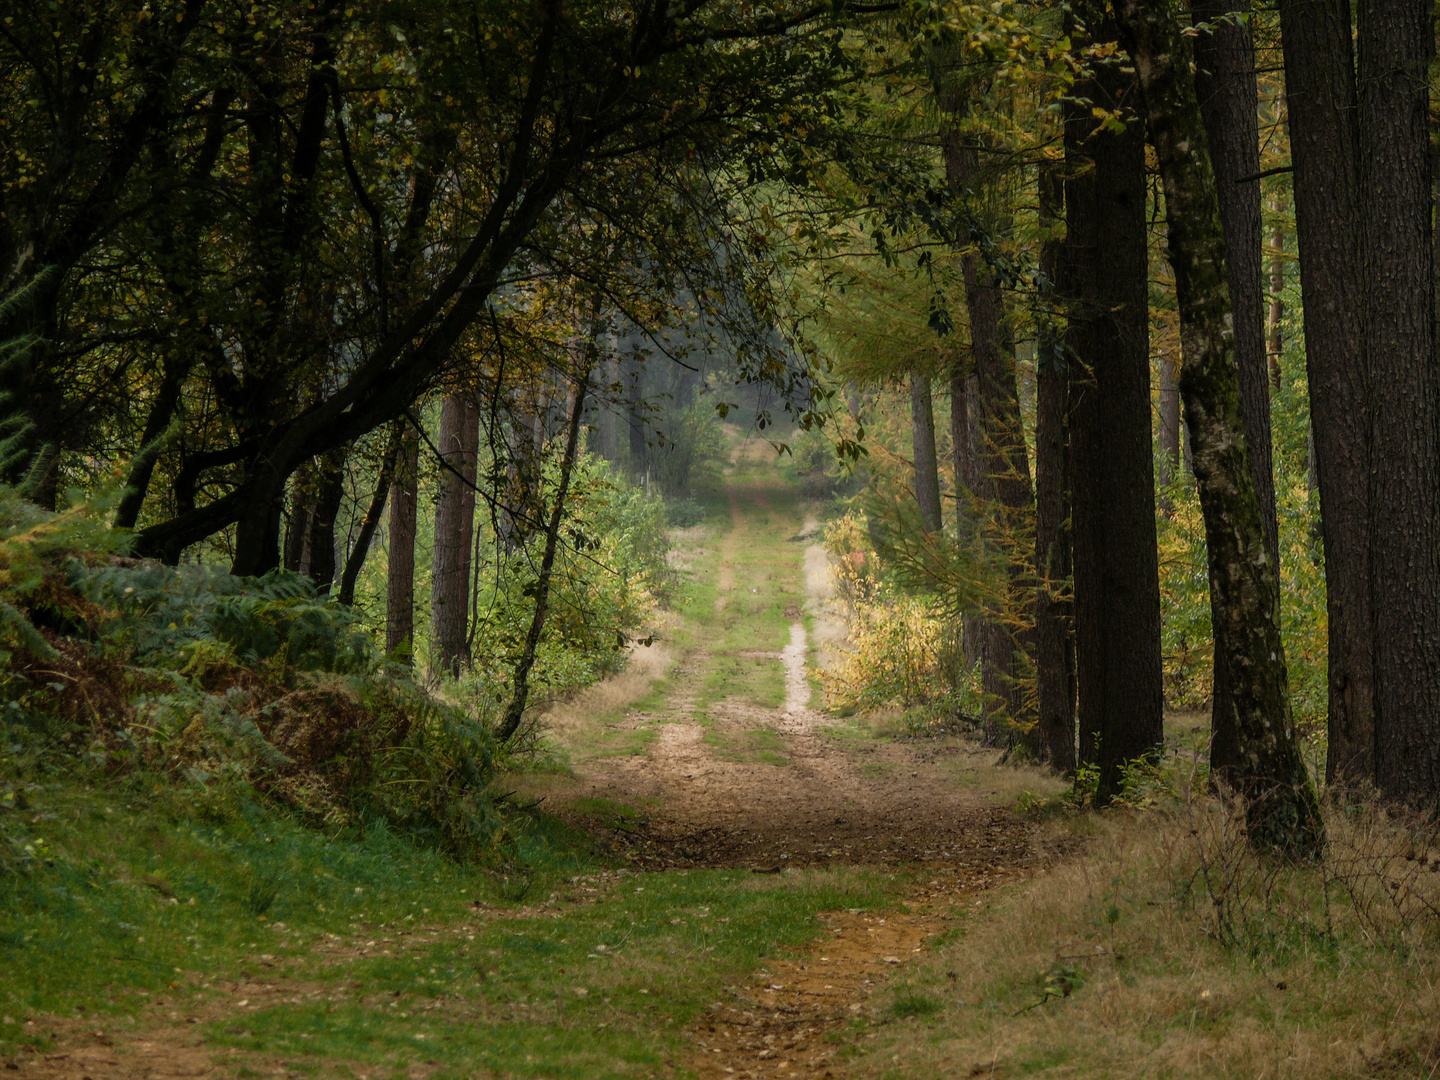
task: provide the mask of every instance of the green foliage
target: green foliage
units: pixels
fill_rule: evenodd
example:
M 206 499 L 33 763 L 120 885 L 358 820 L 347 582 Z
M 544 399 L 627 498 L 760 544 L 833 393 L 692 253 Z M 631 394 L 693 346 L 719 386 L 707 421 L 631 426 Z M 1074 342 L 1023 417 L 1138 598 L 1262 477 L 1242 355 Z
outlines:
M 491 850 L 502 833 L 486 789 L 493 772 L 493 742 L 485 718 L 433 698 L 381 656 L 353 610 L 316 594 L 308 579 L 281 571 L 250 580 L 203 566 L 172 567 L 119 557 L 127 536 L 105 525 L 106 501 L 82 500 L 60 514 L 36 509 L 9 486 L 0 486 L 0 644 L 9 667 L 0 690 L 0 739 L 26 753 L 108 773 L 156 775 L 186 790 L 197 805 L 221 805 L 240 792 L 258 793 L 314 822 L 340 826 L 380 819 L 459 854 Z
M 106 497 L 78 500 L 67 510 L 57 513 L 39 509 L 11 485 L 0 485 L 0 663 L 8 663 L 17 649 L 40 659 L 55 656 L 51 643 L 40 632 L 39 625 L 58 630 L 81 628 L 94 613 L 75 589 L 75 578 L 85 572 L 86 564 L 124 550 L 128 537 L 108 527 L 105 520 L 110 500 Z
M 378 663 L 362 674 L 304 673 L 274 665 L 257 672 L 223 663 L 188 677 L 172 672 L 169 691 L 135 698 L 135 721 L 101 739 L 97 755 L 108 768 L 154 770 L 187 787 L 198 804 L 224 802 L 235 791 L 258 792 L 313 823 L 337 828 L 380 820 L 412 837 L 464 856 L 490 851 L 504 834 L 486 789 L 494 770 L 494 744 L 487 723 L 462 709 L 429 696 L 394 665 Z
M 692 497 L 676 500 L 669 500 L 666 504 L 666 519 L 669 526 L 678 529 L 690 528 L 704 523 L 708 514 L 704 506 Z
M 1323 563 L 1312 527 L 1314 515 L 1302 465 L 1299 471 L 1282 457 L 1276 471 L 1280 556 L 1281 619 L 1293 713 L 1300 731 L 1313 735 L 1323 730 L 1328 703 L 1326 590 Z M 1193 481 L 1182 475 L 1166 492 L 1171 511 L 1157 515 L 1162 621 L 1162 644 L 1167 702 L 1183 708 L 1196 709 L 1206 707 L 1213 687 L 1213 657 L 1204 523 Z M 1284 415 L 1276 408 L 1277 421 Z
M 818 425 L 799 431 L 790 444 L 796 470 L 801 478 L 806 494 L 813 498 L 828 498 L 855 488 L 854 476 L 838 456 L 833 439 Z
M 112 614 L 104 630 L 109 641 L 127 647 L 139 664 L 185 667 L 225 649 L 240 663 L 251 664 L 273 660 L 303 671 L 357 672 L 376 660 L 371 637 L 362 630 L 358 612 L 325 596 L 318 596 L 310 579 L 279 569 L 258 578 L 241 578 L 204 564 L 169 567 L 149 562 L 118 566 L 101 566 L 83 575 L 77 585 L 88 600 Z
M 550 594 L 550 605 L 530 679 L 532 702 L 538 705 L 594 682 L 622 666 L 630 636 L 641 633 L 662 600 L 672 595 L 677 579 L 667 563 L 666 510 L 664 502 L 615 476 L 602 458 L 581 454 L 574 466 Z M 543 537 L 534 537 L 528 546 L 507 555 L 487 535 L 477 599 L 478 618 L 472 635 L 472 668 L 460 679 L 459 696 L 476 715 L 494 716 L 509 697 L 511 675 L 531 620 Z M 545 475 L 546 498 L 553 498 L 559 469 L 552 464 Z
M 846 602 L 848 616 L 848 649 L 839 662 L 822 674 L 829 705 L 844 710 L 875 709 L 890 705 L 921 706 L 927 722 L 948 722 L 957 717 L 976 718 L 983 712 L 977 673 L 965 664 L 959 638 L 959 624 L 942 598 L 903 591 L 888 579 L 871 544 L 864 519 L 848 513 L 825 528 L 825 540 L 837 593 Z
M 898 1018 L 903 1018 L 930 1016 L 942 1011 L 945 1007 L 942 1001 L 922 993 L 910 992 L 897 997 L 891 1007 L 891 1012 Z
M 647 452 L 648 478 L 668 496 L 675 496 L 715 484 L 725 448 L 724 434 L 714 408 L 706 400 L 697 400 L 684 406 L 671 410 L 665 419 L 657 424 L 659 439 Z

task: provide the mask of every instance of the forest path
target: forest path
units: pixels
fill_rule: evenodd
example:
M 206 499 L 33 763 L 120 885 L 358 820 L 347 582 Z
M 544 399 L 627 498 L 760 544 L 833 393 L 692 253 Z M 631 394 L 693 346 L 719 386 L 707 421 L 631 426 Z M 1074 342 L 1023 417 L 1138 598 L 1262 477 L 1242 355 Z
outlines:
M 816 519 L 780 468 L 755 463 L 742 454 L 727 477 L 722 521 L 682 540 L 696 581 L 685 625 L 667 647 L 679 650 L 660 695 L 596 722 L 602 733 L 571 748 L 576 779 L 546 791 L 547 805 L 578 810 L 588 828 L 605 827 L 606 813 L 586 814 L 586 807 L 621 805 L 642 810 L 638 828 L 632 814 L 608 837 L 638 869 L 696 866 L 775 870 L 786 866 L 916 864 L 954 866 L 988 863 L 997 810 L 981 784 L 991 752 L 955 739 L 878 740 L 867 727 L 818 711 L 812 681 L 814 645 L 827 646 L 843 635 Z
M 611 736 L 580 748 L 573 781 L 547 790 L 547 804 L 605 839 L 636 869 L 659 871 L 690 867 L 748 868 L 758 874 L 782 874 L 793 868 L 857 865 L 898 868 L 915 876 L 902 910 L 886 912 L 846 911 L 824 915 L 828 933 L 805 955 L 774 959 L 695 1026 L 688 1068 L 707 1080 L 735 1077 L 827 1078 L 844 1073 L 837 1055 L 847 1025 L 874 1010 L 869 997 L 977 901 L 976 893 L 1027 872 L 1035 860 L 1029 829 L 994 804 L 992 753 L 957 739 L 881 740 L 863 725 L 826 715 L 812 704 L 812 645 L 829 646 L 844 635 L 815 518 L 763 442 L 759 454 L 739 452 L 727 476 L 720 522 L 681 537 L 681 554 L 694 576 L 694 597 L 669 645 L 679 652 L 661 693 L 601 722 Z

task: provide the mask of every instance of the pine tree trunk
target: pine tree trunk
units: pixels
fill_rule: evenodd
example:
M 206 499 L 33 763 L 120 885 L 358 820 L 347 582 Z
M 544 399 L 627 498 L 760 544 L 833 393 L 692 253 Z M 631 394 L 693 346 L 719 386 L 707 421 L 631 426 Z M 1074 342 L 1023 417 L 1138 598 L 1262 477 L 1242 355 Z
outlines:
M 1007 742 L 1014 729 L 1034 733 L 1034 701 L 1025 695 L 1025 678 L 1033 669 L 1033 628 L 1025 625 L 1034 616 L 1035 580 L 1028 549 L 1034 504 L 1028 456 L 1021 419 L 1013 349 L 1002 338 L 1004 327 L 998 285 L 992 273 L 980 274 L 977 254 L 968 252 L 963 261 L 980 407 L 981 462 L 987 474 L 985 496 L 989 501 L 991 543 L 1006 556 L 1007 576 L 1006 608 L 993 614 L 984 627 L 982 685 L 994 712 L 987 727 L 991 742 Z M 1038 753 L 1033 737 L 1031 750 Z
M 1280 12 L 1305 341 L 1314 451 L 1312 458 L 1319 494 L 1327 590 L 1328 648 L 1328 781 L 1372 782 L 1374 765 L 1374 685 L 1368 528 L 1369 453 L 1363 406 L 1368 397 L 1360 349 L 1358 313 L 1363 310 L 1357 228 L 1360 205 L 1357 168 L 1359 151 L 1350 12 L 1347 0 L 1281 0 Z
M 977 508 L 974 498 L 981 485 L 982 470 L 979 461 L 975 415 L 978 410 L 971 403 L 979 396 L 975 379 L 958 360 L 950 372 L 952 461 L 956 494 L 957 535 L 962 544 L 979 544 L 979 532 L 975 518 Z M 978 662 L 982 649 L 984 620 L 971 612 L 961 617 L 961 640 L 966 666 L 972 668 Z
M 397 460 L 389 516 L 389 538 L 387 568 L 386 652 L 393 653 L 404 645 L 414 646 L 414 582 L 418 503 L 418 459 L 419 433 L 406 420 Z M 413 657 L 407 654 L 406 662 L 413 664 Z
M 1251 469 L 1272 564 L 1278 566 L 1278 534 L 1272 466 L 1269 385 L 1263 334 L 1262 227 L 1260 191 L 1258 181 L 1238 182 L 1259 172 L 1258 90 L 1254 70 L 1254 49 L 1248 23 L 1239 21 L 1250 5 L 1232 0 L 1193 0 L 1191 8 L 1194 21 L 1212 27 L 1194 38 L 1195 87 L 1210 149 L 1225 245 L 1239 391 Z M 1223 625 L 1214 627 L 1214 685 L 1212 705 L 1211 777 L 1221 781 L 1240 758 L 1239 736 L 1233 727 Z
M 935 430 L 934 426 L 931 381 L 927 375 L 912 373 L 909 378 L 913 459 L 915 492 L 920 521 L 928 532 L 939 532 L 942 526 Z
M 1065 280 L 1069 314 L 1067 340 L 1072 358 L 1070 424 L 1075 630 L 1080 760 L 1099 766 L 1098 800 L 1105 803 L 1119 792 L 1125 764 L 1155 753 L 1163 742 L 1163 688 L 1155 515 L 1148 334 L 1148 254 L 1144 141 L 1137 123 L 1118 133 L 1102 129 L 1085 102 L 1068 105 L 1065 126 L 1067 227 Z M 1073 95 L 1107 109 L 1129 105 L 1136 94 L 1133 76 L 1106 65 L 1091 79 L 1077 82 Z M 1097 18 L 1090 24 L 1096 41 L 1114 40 L 1114 27 Z
M 1176 275 L 1183 353 L 1181 390 L 1194 447 L 1194 469 L 1206 526 L 1213 625 L 1222 629 L 1227 673 L 1240 752 L 1227 777 L 1246 802 L 1247 828 L 1252 845 L 1302 856 L 1316 855 L 1323 845 L 1323 824 L 1293 729 L 1280 624 L 1278 574 L 1267 539 L 1247 447 L 1234 350 L 1223 228 L 1204 127 L 1181 31 L 1164 0 L 1121 0 L 1119 15 L 1142 88 L 1149 133 L 1156 150 L 1164 189 L 1170 260 Z
M 478 414 L 473 393 L 459 392 L 447 395 L 442 401 L 439 438 L 440 464 L 438 475 L 432 570 L 430 671 L 456 677 L 468 661 L 467 632 L 475 494 L 474 489 L 478 443 Z
M 974 377 L 964 397 L 979 429 L 970 437 L 979 466 L 967 489 L 974 509 L 984 518 L 977 533 L 980 542 L 1004 554 L 1008 570 L 1004 607 L 964 627 L 967 654 L 972 653 L 971 637 L 978 637 L 983 691 L 988 704 L 985 732 L 990 743 L 1009 742 L 1016 728 L 1027 733 L 1032 752 L 1039 753 L 1034 699 L 1027 696 L 1024 685 L 1034 666 L 1033 624 L 1036 584 L 1029 551 L 1031 519 L 1035 506 L 1019 401 L 1013 346 L 1005 323 L 997 276 L 971 244 L 961 259 L 969 321 L 971 355 Z M 985 181 L 980 173 L 977 148 L 961 139 L 958 121 L 968 105 L 962 90 L 952 89 L 942 96 L 950 117 L 941 138 L 948 183 L 957 190 L 975 193 Z
M 291 479 L 290 488 L 289 506 L 282 548 L 282 565 L 285 570 L 293 572 L 302 572 L 309 529 L 309 521 L 315 499 L 313 463 L 308 462 L 297 470 Z
M 1364 267 L 1362 345 L 1368 379 L 1370 412 L 1370 480 L 1368 496 L 1374 684 L 1376 784 L 1384 796 L 1433 811 L 1440 802 L 1440 387 L 1435 368 L 1431 225 L 1433 196 L 1430 170 L 1428 73 L 1434 50 L 1434 5 L 1413 0 L 1362 0 L 1358 7 L 1357 66 L 1359 96 L 1361 249 Z
M 1196 0 L 1191 6 L 1194 21 L 1211 23 L 1212 31 L 1194 37 L 1196 90 L 1209 143 L 1225 240 L 1241 401 L 1254 480 L 1268 542 L 1278 562 L 1278 532 L 1273 474 L 1269 381 L 1264 334 L 1263 246 L 1261 192 L 1257 180 L 1240 181 L 1259 172 L 1258 92 L 1250 24 L 1239 17 L 1249 15 L 1249 0 Z
M 1068 360 L 1054 318 L 1043 312 L 1037 318 L 1039 325 L 1037 353 L 1035 449 L 1036 561 L 1037 578 L 1035 620 L 1038 749 L 1040 758 L 1065 775 L 1073 773 L 1076 765 L 1075 678 L 1072 622 L 1068 481 Z M 1063 213 L 1063 185 L 1057 168 L 1042 165 L 1038 182 L 1041 228 L 1049 228 Z M 1062 241 L 1047 237 L 1041 249 L 1040 268 L 1043 279 L 1055 283 L 1061 274 Z M 1046 291 L 1039 298 L 1039 304 L 1047 307 L 1055 302 L 1054 292 Z

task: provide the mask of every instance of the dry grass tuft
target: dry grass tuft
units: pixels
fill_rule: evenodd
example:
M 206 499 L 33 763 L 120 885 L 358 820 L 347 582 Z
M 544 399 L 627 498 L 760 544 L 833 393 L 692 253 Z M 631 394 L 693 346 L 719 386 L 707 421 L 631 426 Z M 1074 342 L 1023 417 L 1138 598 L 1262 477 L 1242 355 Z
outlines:
M 1076 815 L 1050 825 L 1058 847 L 1083 839 L 1082 852 L 969 917 L 962 933 L 895 994 L 925 993 L 944 1004 L 930 1019 L 891 1023 L 863 1061 L 859 1075 L 890 1075 L 888 1063 L 897 1053 L 908 1075 L 965 1075 L 972 1070 L 1003 1076 L 1339 1077 L 1440 1075 L 1440 1046 L 1434 1019 L 1440 1008 L 1440 838 L 1435 823 L 1390 815 L 1358 801 L 1328 803 L 1330 849 L 1323 864 L 1299 866 L 1255 856 L 1244 843 L 1243 818 L 1219 800 L 1205 799 L 1159 811 Z
M 552 705 L 538 725 L 551 734 L 562 746 L 584 741 L 599 731 L 605 717 L 615 717 L 649 693 L 654 682 L 664 677 L 675 659 L 673 651 L 666 643 L 657 642 L 650 646 L 636 645 L 631 648 L 627 662 L 621 671 Z

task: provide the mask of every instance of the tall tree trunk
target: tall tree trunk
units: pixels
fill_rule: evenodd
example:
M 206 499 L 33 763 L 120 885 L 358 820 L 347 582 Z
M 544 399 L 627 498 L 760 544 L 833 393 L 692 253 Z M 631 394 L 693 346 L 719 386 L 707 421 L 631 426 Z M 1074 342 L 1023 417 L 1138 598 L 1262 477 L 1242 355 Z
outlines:
M 1065 123 L 1067 228 L 1065 280 L 1069 310 L 1067 341 L 1073 359 L 1070 420 L 1075 627 L 1080 760 L 1099 766 L 1098 801 L 1107 801 L 1119 792 L 1125 763 L 1153 754 L 1163 742 L 1163 686 L 1149 379 L 1148 316 L 1148 258 L 1144 140 L 1140 125 L 1131 122 L 1120 132 L 1106 130 L 1094 118 L 1091 108 L 1129 108 L 1135 95 L 1134 77 L 1108 65 L 1076 85 Z M 1095 42 L 1114 40 L 1115 27 L 1096 18 L 1090 23 Z
M 981 487 L 982 470 L 979 461 L 978 438 L 975 419 L 978 408 L 972 404 L 979 395 L 973 373 L 967 372 L 964 364 L 957 359 L 950 372 L 952 460 L 956 498 L 957 535 L 963 544 L 979 543 L 979 532 L 975 517 L 978 508 L 975 499 Z M 961 617 L 961 640 L 966 666 L 973 668 L 981 655 L 984 619 L 968 611 Z
M 1194 38 L 1196 90 L 1211 152 L 1225 242 L 1241 403 L 1255 484 L 1267 540 L 1278 563 L 1278 532 L 1273 472 L 1269 382 L 1264 334 L 1263 245 L 1260 185 L 1254 178 L 1259 169 L 1258 94 L 1248 0 L 1192 0 L 1193 20 L 1210 23 L 1213 29 Z
M 966 402 L 979 427 L 973 443 L 979 466 L 969 489 L 973 504 L 989 520 L 979 529 L 983 541 L 1006 558 L 1006 593 L 999 607 L 972 627 L 979 635 L 982 685 L 987 704 L 986 738 L 995 743 L 1008 742 L 1016 729 L 1026 733 L 1032 752 L 1039 753 L 1034 699 L 1025 693 L 1034 658 L 1033 618 L 1036 592 L 1030 547 L 1034 498 L 1020 408 L 1013 347 L 1004 318 L 998 276 L 982 259 L 974 243 L 969 244 L 961 259 L 969 322 L 974 394 L 967 385 Z M 977 147 L 961 136 L 960 121 L 969 105 L 963 83 L 955 82 L 941 95 L 948 117 L 941 139 L 948 183 L 956 190 L 969 193 L 974 207 L 985 181 L 980 172 Z M 966 626 L 967 653 L 972 629 Z
M 1178 358 L 1167 351 L 1161 356 L 1158 401 L 1158 421 L 1161 450 L 1161 474 L 1159 481 L 1162 488 L 1169 488 L 1180 474 L 1182 435 L 1180 397 L 1177 381 L 1179 363 Z M 1167 513 L 1171 510 L 1167 497 L 1162 496 L 1163 506 Z
M 1210 149 L 1226 251 L 1228 279 L 1240 400 L 1251 471 L 1271 561 L 1278 568 L 1278 534 L 1272 466 L 1269 386 L 1263 335 L 1262 226 L 1260 191 L 1257 180 L 1240 181 L 1259 173 L 1258 91 L 1254 69 L 1253 43 L 1248 22 L 1240 20 L 1248 13 L 1248 0 L 1191 0 L 1194 22 L 1210 24 L 1210 30 L 1194 37 L 1195 87 Z M 1240 740 L 1233 723 L 1223 624 L 1214 625 L 1211 761 L 1212 778 L 1224 779 L 1240 759 Z
M 375 488 L 351 550 L 348 554 L 341 576 L 338 602 L 347 605 L 353 604 L 357 580 L 366 560 L 373 538 L 383 514 L 402 445 L 404 427 L 393 424 L 384 455 L 377 470 Z
M 298 468 L 291 482 L 288 520 L 283 542 L 282 563 L 284 569 L 293 572 L 303 572 L 310 519 L 316 495 L 313 463 L 308 463 Z
M 1371 619 L 1368 490 L 1369 454 L 1363 406 L 1368 396 L 1360 346 L 1358 314 L 1363 310 L 1357 228 L 1360 203 L 1357 172 L 1359 149 L 1349 0 L 1281 0 L 1280 12 L 1306 354 L 1327 590 L 1328 648 L 1328 781 L 1372 782 L 1374 759 L 1374 673 Z
M 1272 389 L 1277 391 L 1281 388 L 1283 347 L 1283 301 L 1285 258 L 1285 235 L 1281 219 L 1284 209 L 1282 196 L 1277 193 L 1271 200 L 1272 229 L 1269 250 L 1270 257 L 1269 284 L 1270 301 L 1266 321 L 1266 351 Z
M 992 543 L 1005 556 L 1007 585 L 1003 609 L 994 613 L 983 628 L 982 687 L 994 711 L 987 727 L 991 741 L 1007 741 L 1014 728 L 1034 734 L 1034 702 L 1026 697 L 1025 682 L 1033 667 L 1033 628 L 1025 625 L 1034 614 L 1035 580 L 1030 560 L 1030 520 L 1034 507 L 1028 456 L 1021 418 L 1013 350 L 1006 337 L 997 279 L 991 271 L 981 272 L 979 256 L 971 250 L 962 259 L 971 328 L 971 348 L 979 391 L 981 460 L 987 476 L 984 484 Z M 1039 751 L 1032 737 L 1031 751 Z
M 1038 749 L 1041 758 L 1063 774 L 1073 773 L 1076 765 L 1075 688 L 1074 646 L 1071 630 L 1072 615 L 1068 485 L 1068 361 L 1054 314 L 1042 310 L 1037 316 L 1039 339 L 1037 348 L 1035 450 L 1036 557 L 1037 576 L 1035 626 Z M 1050 228 L 1063 214 L 1063 181 L 1053 165 L 1042 165 L 1039 178 L 1039 208 L 1042 228 Z M 1040 269 L 1045 281 L 1059 282 L 1063 241 L 1047 236 L 1041 248 Z M 1038 303 L 1047 308 L 1056 300 L 1054 284 L 1041 292 Z
M 339 449 L 328 454 L 319 463 L 315 501 L 308 520 L 305 549 L 301 569 L 311 580 L 321 594 L 328 593 L 333 585 L 336 571 L 335 524 L 343 498 L 344 484 L 345 450 Z
M 430 651 L 430 672 L 457 676 L 468 661 L 467 626 L 475 495 L 474 487 L 478 441 L 478 413 L 473 393 L 458 392 L 447 395 L 442 401 L 439 438 L 440 466 L 438 475 L 432 571 Z
M 930 377 L 913 372 L 909 377 L 912 440 L 915 491 L 920 520 L 928 532 L 939 532 L 942 527 L 935 431 Z
M 646 474 L 648 463 L 646 441 L 646 412 L 642 384 L 643 365 L 638 359 L 632 359 L 626 377 L 628 394 L 627 413 L 629 468 L 632 476 L 642 481 Z
M 1368 495 L 1377 785 L 1384 796 L 1432 810 L 1440 803 L 1440 384 L 1435 371 L 1431 227 L 1433 199 L 1428 132 L 1428 67 L 1434 52 L 1434 5 L 1413 0 L 1362 0 L 1358 7 L 1357 38 L 1360 150 L 1361 250 L 1364 263 L 1362 341 L 1369 390 L 1370 480 Z
M 1164 188 L 1170 259 L 1176 273 L 1183 351 L 1181 389 L 1194 446 L 1194 467 L 1206 528 L 1213 625 L 1223 628 L 1228 678 L 1240 753 L 1228 777 L 1246 802 L 1247 828 L 1252 845 L 1304 856 L 1317 854 L 1323 844 L 1323 824 L 1293 729 L 1280 624 L 1278 573 L 1268 545 L 1247 447 L 1234 350 L 1223 232 L 1215 181 L 1184 40 L 1165 0 L 1121 0 L 1119 16 L 1142 88 L 1149 133 L 1156 150 Z
M 617 418 L 612 397 L 616 394 L 619 381 L 619 363 L 614 354 L 615 343 L 614 335 L 607 335 L 607 351 L 601 363 L 602 385 L 600 394 L 596 395 L 596 413 L 597 453 L 613 465 L 619 461 Z
M 545 546 L 535 590 L 535 606 L 530 627 L 513 675 L 512 694 L 498 728 L 497 739 L 502 744 L 508 741 L 519 728 L 528 702 L 529 680 L 548 612 L 550 589 L 565 503 L 577 450 L 586 390 L 594 359 L 592 351 L 587 357 L 587 363 L 576 377 L 571 408 L 567 426 L 567 440 L 561 463 L 559 483 L 545 532 Z
M 389 516 L 389 535 L 387 575 L 386 653 L 394 653 L 404 645 L 414 646 L 414 580 L 418 506 L 418 459 L 419 433 L 411 423 L 402 420 L 403 433 L 397 459 Z M 407 651 L 406 662 L 413 664 L 413 658 Z

